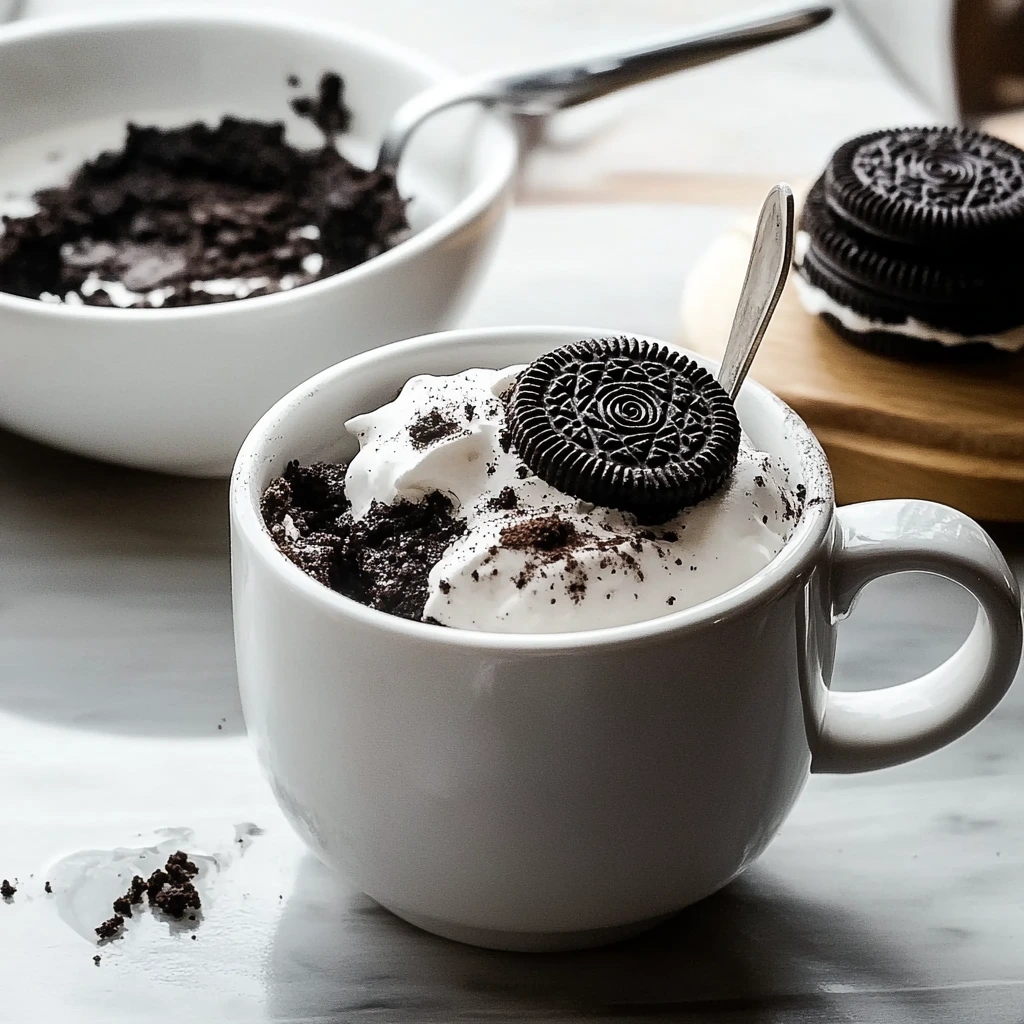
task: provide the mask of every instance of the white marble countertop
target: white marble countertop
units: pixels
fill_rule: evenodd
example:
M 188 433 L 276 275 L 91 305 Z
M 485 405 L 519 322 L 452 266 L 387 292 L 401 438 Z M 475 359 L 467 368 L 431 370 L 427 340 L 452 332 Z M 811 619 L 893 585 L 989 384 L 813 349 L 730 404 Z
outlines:
M 743 879 L 653 933 L 619 946 L 582 954 L 537 956 L 490 953 L 435 939 L 389 916 L 307 855 L 272 803 L 244 735 L 235 686 L 231 640 L 224 483 L 176 480 L 101 466 L 0 432 L 0 876 L 18 880 L 18 894 L 0 905 L 0 1023 L 5 1024 L 110 1024 L 151 1022 L 562 1021 L 595 1018 L 732 1022 L 936 1021 L 1019 1024 L 1024 1016 L 1024 755 L 1021 751 L 1024 693 L 1019 684 L 991 719 L 952 747 L 912 765 L 863 777 L 814 777 L 774 846 Z M 708 69 L 664 87 L 669 107 L 684 111 L 664 150 L 650 144 L 658 123 L 633 112 L 587 144 L 593 159 L 549 151 L 531 169 L 534 202 L 516 210 L 492 272 L 466 323 L 581 322 L 671 337 L 681 280 L 701 249 L 735 215 L 728 207 L 657 201 L 678 186 L 705 188 L 715 175 L 756 186 L 763 175 L 811 173 L 835 140 L 870 124 L 918 117 L 916 103 L 885 82 L 855 37 L 838 25 L 832 50 L 788 44 L 750 58 L 768 83 L 760 99 L 801 94 L 802 125 L 789 116 L 736 133 L 750 90 L 740 70 Z M 634 25 L 639 34 L 724 4 L 641 1 L 627 5 L 510 3 L 496 7 L 445 0 L 427 6 L 395 1 L 347 8 L 345 15 L 372 28 L 387 22 L 462 65 L 554 53 L 569 40 L 590 45 Z M 840 634 L 841 685 L 872 686 L 904 679 L 940 662 L 968 632 L 969 603 L 950 585 L 915 575 L 874 584 Z M 97 949 L 90 931 L 124 883 L 116 874 L 155 864 L 154 845 L 204 854 L 204 916 L 196 926 L 172 926 L 146 912 L 132 919 L 124 937 Z M 1024 578 L 1024 534 L 1004 527 L 996 536 Z M 34 0 L 30 14 L 74 9 L 74 0 Z M 292 9 L 326 11 L 327 3 L 296 0 Z M 604 202 L 627 182 L 631 202 Z M 535 17 L 527 50 L 522 26 Z M 477 42 L 467 50 L 454 25 Z

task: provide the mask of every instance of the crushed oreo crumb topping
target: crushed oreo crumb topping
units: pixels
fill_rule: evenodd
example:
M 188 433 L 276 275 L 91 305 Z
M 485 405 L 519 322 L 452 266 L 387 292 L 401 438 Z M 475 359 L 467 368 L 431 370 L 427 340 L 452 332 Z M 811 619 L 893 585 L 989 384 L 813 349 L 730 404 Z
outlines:
M 325 585 L 369 607 L 416 621 L 421 621 L 428 594 L 428 572 L 454 540 L 464 532 L 465 523 L 455 517 L 451 499 L 435 491 L 419 502 L 401 501 L 389 506 L 375 503 L 361 520 L 352 519 L 344 490 L 344 467 L 321 464 L 303 468 L 295 461 L 265 491 L 261 504 L 264 521 L 277 545 L 291 561 Z
M 505 486 L 495 497 L 490 499 L 489 503 L 489 507 L 494 510 L 511 510 L 517 507 L 518 501 L 518 497 L 514 489 L 510 486 Z
M 461 429 L 461 425 L 451 417 L 444 414 L 438 408 L 434 408 L 408 427 L 408 432 L 414 447 L 421 449 L 456 433 Z
M 107 919 L 94 929 L 96 934 L 101 940 L 107 940 L 113 938 L 121 933 L 124 925 L 124 917 L 119 914 L 114 914 L 111 918 Z
M 310 120 L 322 133 L 328 142 L 333 142 L 336 137 L 349 129 L 352 117 L 351 111 L 344 102 L 344 84 L 340 76 L 333 72 L 326 72 L 321 76 L 317 94 L 310 97 L 297 97 L 291 100 L 291 106 L 296 115 Z M 289 79 L 294 88 L 299 84 L 296 77 L 293 84 Z
M 504 547 L 512 549 L 532 549 L 550 552 L 568 550 L 578 536 L 578 532 L 574 524 L 561 519 L 557 514 L 535 518 L 516 523 L 502 529 L 500 539 Z
M 144 896 L 148 896 L 149 905 L 176 919 L 181 919 L 188 909 L 201 909 L 201 897 L 192 880 L 199 874 L 199 867 L 182 851 L 177 851 L 168 857 L 164 868 L 155 870 L 147 881 L 139 875 L 133 875 L 127 892 L 113 900 L 113 916 L 96 927 L 95 931 L 101 940 L 110 939 L 120 934 L 127 918 L 133 917 L 133 907 L 142 903 Z M 46 892 L 52 891 L 47 881 Z M 195 920 L 195 916 L 190 914 L 190 919 Z

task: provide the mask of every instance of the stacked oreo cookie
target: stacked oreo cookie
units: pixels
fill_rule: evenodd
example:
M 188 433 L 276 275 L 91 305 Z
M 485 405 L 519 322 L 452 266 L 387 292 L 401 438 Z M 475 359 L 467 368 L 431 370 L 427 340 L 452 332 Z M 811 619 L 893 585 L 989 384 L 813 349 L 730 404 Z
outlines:
M 1024 345 L 1024 151 L 991 136 L 960 127 L 887 129 L 858 137 L 841 146 L 809 193 L 801 213 L 794 256 L 799 294 L 807 310 L 824 318 L 836 332 L 854 344 L 876 352 L 914 360 L 975 354 L 996 349 L 1017 353 Z

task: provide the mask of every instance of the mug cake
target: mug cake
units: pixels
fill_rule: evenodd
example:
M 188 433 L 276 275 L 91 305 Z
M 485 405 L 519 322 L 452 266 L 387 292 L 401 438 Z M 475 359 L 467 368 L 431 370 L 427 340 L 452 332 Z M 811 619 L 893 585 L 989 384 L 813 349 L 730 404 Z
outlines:
M 262 494 L 264 524 L 282 553 L 319 582 L 371 608 L 434 625 L 499 632 L 572 632 L 654 619 L 719 596 L 762 570 L 782 549 L 799 519 L 806 494 L 779 457 L 757 449 L 742 432 L 731 399 L 710 373 L 678 350 L 631 338 L 586 339 L 547 353 L 530 364 L 494 369 L 471 368 L 449 376 L 418 375 L 407 381 L 394 401 L 344 423 L 361 447 L 348 465 L 292 463 Z

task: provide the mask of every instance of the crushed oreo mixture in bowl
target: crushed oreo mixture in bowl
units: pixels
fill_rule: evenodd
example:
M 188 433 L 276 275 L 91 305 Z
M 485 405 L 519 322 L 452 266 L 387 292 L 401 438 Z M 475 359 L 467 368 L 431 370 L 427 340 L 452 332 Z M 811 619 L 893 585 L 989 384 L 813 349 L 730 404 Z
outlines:
M 211 304 L 288 290 L 353 268 L 391 247 L 409 226 L 393 172 L 363 169 L 340 155 L 334 138 L 348 129 L 351 119 L 340 76 L 327 72 L 315 97 L 296 97 L 291 104 L 297 114 L 312 121 L 325 136 L 321 148 L 299 149 L 286 140 L 284 123 L 224 117 L 215 128 L 199 122 L 168 129 L 128 124 L 124 146 L 84 163 L 65 185 L 36 192 L 37 213 L 23 217 L 3 216 L 0 237 L 0 291 L 53 303 L 147 309 Z

